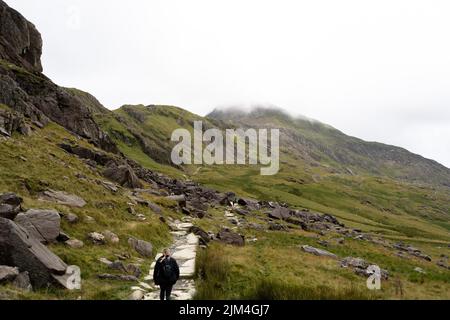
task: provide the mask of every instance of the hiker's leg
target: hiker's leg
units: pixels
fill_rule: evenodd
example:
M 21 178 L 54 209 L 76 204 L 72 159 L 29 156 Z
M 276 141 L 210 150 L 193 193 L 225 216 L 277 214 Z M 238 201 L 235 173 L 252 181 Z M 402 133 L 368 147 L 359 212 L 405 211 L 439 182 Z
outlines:
M 168 285 L 166 288 L 166 300 L 171 300 L 171 294 L 173 286 L 172 285 Z
M 160 286 L 160 300 L 164 300 L 165 298 L 165 293 L 166 291 L 165 286 L 161 285 Z

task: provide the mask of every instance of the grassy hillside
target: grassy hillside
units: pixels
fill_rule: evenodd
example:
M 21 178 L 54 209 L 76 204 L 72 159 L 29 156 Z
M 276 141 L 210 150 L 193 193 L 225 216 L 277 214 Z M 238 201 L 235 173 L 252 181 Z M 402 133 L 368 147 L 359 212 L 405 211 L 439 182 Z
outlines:
M 159 216 L 144 206 L 137 206 L 136 211 L 146 216 L 146 221 L 141 221 L 128 212 L 130 199 L 128 198 L 129 190 L 122 188 L 115 194 L 95 181 L 104 181 L 98 170 L 92 169 L 78 158 L 63 151 L 57 144 L 70 141 L 92 148 L 89 144 L 77 139 L 62 128 L 52 123 L 43 129 L 37 130 L 29 137 L 15 135 L 13 138 L 0 143 L 0 192 L 15 192 L 24 198 L 24 208 L 55 209 L 64 214 L 75 213 L 79 218 L 79 223 L 71 224 L 62 218 L 62 230 L 72 238 L 82 240 L 85 245 L 80 249 L 69 248 L 64 244 L 54 244 L 49 247 L 68 264 L 78 265 L 82 272 L 83 287 L 81 291 L 70 292 L 62 289 L 39 290 L 31 293 L 26 293 L 10 287 L 0 289 L 0 298 L 39 299 L 105 299 L 126 299 L 130 293 L 131 284 L 126 282 L 99 280 L 96 276 L 101 273 L 116 273 L 97 260 L 101 257 L 116 261 L 115 254 L 129 253 L 132 257 L 127 261 L 141 265 L 144 277 L 153 259 L 144 259 L 131 250 L 127 242 L 129 237 L 134 237 L 152 242 L 155 253 L 171 241 L 168 227 L 159 220 Z M 73 208 L 38 200 L 38 193 L 47 189 L 60 190 L 82 197 L 88 204 L 82 208 Z M 95 245 L 86 240 L 89 232 L 103 232 L 109 230 L 119 235 L 120 244 Z M 148 195 L 148 199 L 160 205 L 163 209 L 163 216 L 180 216 L 169 207 L 165 208 L 167 201 Z
M 320 235 L 299 230 L 283 231 L 260 231 L 243 228 L 236 230 L 248 237 L 257 237 L 258 241 L 239 248 L 214 243 L 198 260 L 199 288 L 197 299 L 223 298 L 229 299 L 250 298 L 304 298 L 369 299 L 386 298 L 391 299 L 448 298 L 449 286 L 449 271 L 437 266 L 436 262 L 441 256 L 449 254 L 450 230 L 450 193 L 448 188 L 391 177 L 387 167 L 378 166 L 383 173 L 374 174 L 370 163 L 376 161 L 369 156 L 365 157 L 354 166 L 345 165 L 323 145 L 334 146 L 343 134 L 322 124 L 301 121 L 301 125 L 281 114 L 272 115 L 264 120 L 258 119 L 260 125 L 287 127 L 290 133 L 282 146 L 280 173 L 274 176 L 259 176 L 259 167 L 245 166 L 202 166 L 172 167 L 164 160 L 171 149 L 170 135 L 174 129 L 182 127 L 192 131 L 193 120 L 203 120 L 207 127 L 236 127 L 242 122 L 226 121 L 218 116 L 216 120 L 205 119 L 178 108 L 166 106 L 125 106 L 113 112 L 96 108 L 95 119 L 117 144 L 122 152 L 142 165 L 176 178 L 191 179 L 220 191 L 232 191 L 239 195 L 262 200 L 285 202 L 292 206 L 335 215 L 347 226 L 394 242 L 403 241 L 413 245 L 432 257 L 432 263 L 420 259 L 398 257 L 395 251 L 372 243 L 350 239 L 343 245 L 333 244 L 326 249 L 341 257 L 350 256 L 362 257 L 389 270 L 391 278 L 379 293 L 367 292 L 364 279 L 339 266 L 336 261 L 312 256 L 300 250 L 298 246 L 306 244 L 319 247 L 318 240 L 328 240 L 331 244 L 338 235 L 334 234 Z M 223 216 L 225 208 L 216 208 L 196 224 L 207 230 L 217 232 L 222 225 L 233 227 Z M 296 151 L 297 141 L 316 141 L 309 149 Z M 251 218 L 257 222 L 266 221 L 262 212 L 259 217 Z M 424 268 L 426 275 L 413 270 L 417 267 Z

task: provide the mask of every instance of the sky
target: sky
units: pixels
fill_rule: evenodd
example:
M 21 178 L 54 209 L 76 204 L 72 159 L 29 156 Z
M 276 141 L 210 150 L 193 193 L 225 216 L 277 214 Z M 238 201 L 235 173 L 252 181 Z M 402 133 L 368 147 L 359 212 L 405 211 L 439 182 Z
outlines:
M 376 141 L 400 146 L 450 167 L 450 0 L 379 0 L 375 1 L 325 0 L 304 1 L 272 0 L 127 0 L 5 0 L 9 5 L 18 10 L 37 26 L 43 37 L 43 72 L 59 85 L 78 88 L 93 93 L 107 108 L 114 109 L 124 104 L 161 104 L 178 106 L 204 116 L 216 107 L 266 105 L 275 105 L 293 114 L 303 115 L 331 125 L 348 134 L 370 141 Z

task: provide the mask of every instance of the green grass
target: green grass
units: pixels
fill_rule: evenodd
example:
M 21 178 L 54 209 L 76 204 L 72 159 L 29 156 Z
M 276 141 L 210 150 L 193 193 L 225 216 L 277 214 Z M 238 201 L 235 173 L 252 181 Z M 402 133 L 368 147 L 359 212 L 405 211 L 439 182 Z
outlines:
M 36 208 L 42 209 L 53 208 L 64 214 L 73 213 L 79 216 L 80 220 L 75 224 L 70 224 L 62 218 L 62 230 L 71 237 L 84 241 L 85 245 L 82 249 L 73 249 L 61 244 L 50 244 L 50 249 L 62 258 L 66 263 L 77 265 L 82 269 L 83 287 L 81 291 L 70 292 L 62 289 L 41 290 L 31 293 L 24 293 L 10 288 L 6 291 L 10 298 L 31 299 L 96 299 L 122 299 L 131 293 L 129 287 L 133 284 L 114 281 L 102 281 L 96 278 L 98 273 L 115 273 L 97 260 L 102 256 L 113 261 L 118 259 L 114 255 L 128 252 L 133 256 L 125 263 L 139 263 L 144 273 L 148 272 L 152 259 L 144 259 L 130 249 L 127 240 L 131 236 L 151 242 L 155 253 L 172 242 L 169 230 L 149 208 L 137 205 L 136 212 L 144 214 L 148 219 L 144 222 L 140 222 L 127 212 L 128 204 L 127 189 L 121 188 L 115 195 L 94 181 L 104 179 L 98 172 L 90 169 L 80 159 L 64 152 L 57 144 L 66 141 L 72 141 L 90 147 L 87 143 L 76 139 L 56 124 L 49 124 L 45 129 L 35 131 L 30 137 L 24 137 L 17 134 L 13 138 L 0 143 L 0 192 L 15 192 L 24 198 L 23 209 Z M 73 208 L 37 200 L 39 192 L 49 188 L 75 194 L 83 198 L 88 204 L 83 208 Z M 101 232 L 109 229 L 120 237 L 120 243 L 115 245 L 110 244 L 99 246 L 89 243 L 86 235 L 90 232 Z M 150 200 L 161 205 L 165 216 L 179 217 L 173 210 L 171 204 L 163 199 L 148 196 Z M 91 223 L 86 220 L 87 215 L 94 218 L 95 222 Z M 88 179 L 80 179 L 75 176 L 83 174 Z

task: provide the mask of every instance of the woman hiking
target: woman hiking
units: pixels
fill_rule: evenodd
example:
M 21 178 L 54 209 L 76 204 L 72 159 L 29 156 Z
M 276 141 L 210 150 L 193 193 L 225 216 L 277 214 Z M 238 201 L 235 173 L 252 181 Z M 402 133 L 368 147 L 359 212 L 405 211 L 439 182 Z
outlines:
M 157 261 L 154 269 L 153 278 L 155 285 L 160 285 L 160 300 L 170 300 L 172 289 L 175 284 L 178 280 L 180 275 L 179 271 L 179 267 L 175 259 L 171 257 L 171 253 L 169 249 L 164 249 L 163 254 Z

